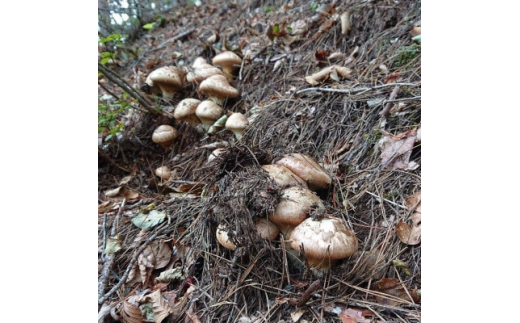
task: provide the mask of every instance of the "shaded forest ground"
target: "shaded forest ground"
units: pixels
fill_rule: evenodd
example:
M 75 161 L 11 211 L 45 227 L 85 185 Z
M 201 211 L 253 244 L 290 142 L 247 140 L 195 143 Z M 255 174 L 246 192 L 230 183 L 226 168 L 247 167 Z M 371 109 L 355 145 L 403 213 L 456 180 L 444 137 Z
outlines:
M 331 322 L 420 321 L 421 245 L 403 242 L 401 231 L 412 223 L 414 210 L 408 201 L 421 190 L 421 153 L 417 134 L 421 121 L 421 81 L 420 44 L 412 40 L 411 31 L 420 24 L 420 1 L 387 2 L 383 1 L 324 2 L 314 6 L 308 2 L 258 1 L 219 2 L 188 7 L 165 14 L 162 22 L 119 50 L 115 64 L 106 65 L 136 88 L 140 88 L 147 74 L 158 67 L 171 65 L 189 67 L 199 55 L 208 61 L 225 47 L 242 55 L 249 53 L 233 83 L 242 95 L 223 104 L 227 112 L 241 112 L 253 120 L 240 141 L 225 129 L 210 136 L 163 113 L 185 98 L 206 98 L 192 85 L 188 85 L 170 102 L 148 97 L 161 111 L 144 113 L 138 104 L 126 99 L 134 108 L 117 118 L 125 124 L 122 133 L 107 140 L 107 133 L 102 133 L 99 154 L 99 276 L 105 279 L 100 294 L 100 321 L 141 322 L 150 313 L 169 322 L 275 322 L 286 321 Z M 331 189 L 319 192 L 329 214 L 342 218 L 358 236 L 359 253 L 335 266 L 329 274 L 319 279 L 307 270 L 289 266 L 282 243 L 264 241 L 254 234 L 253 220 L 273 210 L 280 192 L 258 168 L 292 152 L 305 153 L 315 158 L 333 179 Z M 240 253 L 224 249 L 215 240 L 216 226 L 223 221 L 236 227 L 245 250 Z M 160 268 L 131 269 L 142 262 L 138 256 L 150 247 L 169 251 L 168 263 Z M 173 125 L 180 134 L 172 148 L 166 151 L 151 141 L 152 131 L 161 124 Z M 333 64 L 348 67 L 352 71 L 349 77 L 331 77 L 312 86 L 304 78 Z M 139 229 L 130 221 L 138 215 L 153 210 L 167 214 L 166 220 L 147 230 Z M 120 88 L 102 76 L 100 90 L 100 104 L 110 104 L 116 100 L 107 96 L 107 91 L 125 100 Z M 174 174 L 168 183 L 162 183 L 153 174 L 159 166 L 169 166 Z M 215 147 L 228 147 L 228 153 L 211 164 L 206 162 Z M 111 255 L 104 252 L 110 237 L 116 237 L 122 249 Z M 351 28 L 342 35 L 340 16 L 347 11 Z M 160 282 L 160 273 L 179 268 L 173 279 Z M 389 156 L 392 146 L 406 147 Z M 219 35 L 216 42 L 207 42 L 212 35 Z M 341 53 L 332 60 L 330 53 Z

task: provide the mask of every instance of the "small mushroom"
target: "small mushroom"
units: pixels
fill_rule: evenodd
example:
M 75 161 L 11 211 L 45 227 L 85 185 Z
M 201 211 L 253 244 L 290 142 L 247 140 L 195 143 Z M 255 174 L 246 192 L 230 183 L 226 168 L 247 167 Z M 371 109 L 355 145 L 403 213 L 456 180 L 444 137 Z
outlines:
M 290 246 L 295 250 L 303 249 L 306 258 L 310 269 L 316 276 L 321 277 L 325 273 L 329 271 L 331 267 L 337 260 L 347 258 L 356 253 L 358 248 L 358 242 L 355 233 L 348 229 L 339 218 L 332 217 L 319 220 L 309 218 L 304 221 L 293 229 L 289 239 L 291 239 Z
M 212 64 L 216 66 L 220 66 L 226 75 L 228 80 L 232 80 L 234 72 L 241 66 L 242 60 L 238 55 L 233 52 L 229 51 L 225 51 L 215 56 L 212 60 Z
M 237 140 L 240 140 L 245 129 L 249 124 L 249 122 L 247 118 L 241 113 L 235 112 L 230 115 L 227 120 L 225 126 L 225 128 L 233 132 L 234 133 Z
M 161 166 L 155 170 L 155 175 L 165 181 L 168 181 L 171 175 L 171 171 L 169 167 L 165 166 Z
M 279 228 L 272 222 L 265 218 L 259 218 L 255 221 L 255 225 L 257 232 L 261 238 L 268 240 L 275 240 L 278 236 L 280 232 Z
M 226 98 L 235 98 L 239 96 L 239 91 L 229 84 L 229 83 L 225 76 L 221 75 L 212 75 L 201 82 L 199 88 L 201 92 L 207 95 L 209 99 L 222 106 L 223 102 Z
M 304 180 L 303 180 L 286 167 L 282 165 L 272 164 L 267 165 L 262 165 L 261 168 L 265 170 L 273 181 L 281 187 L 283 188 L 291 186 L 300 185 L 307 188 L 307 185 Z
M 221 75 L 225 76 L 224 72 L 220 69 L 216 67 L 206 63 L 199 62 L 195 67 L 195 62 L 193 67 L 193 69 L 188 72 L 186 78 L 189 83 L 199 83 L 213 75 Z
M 306 181 L 310 189 L 315 190 L 324 189 L 329 187 L 332 181 L 332 179 L 312 157 L 304 154 L 294 153 L 283 156 L 279 161 L 274 164 L 283 165 L 289 169 L 299 177 Z
M 193 126 L 196 126 L 202 122 L 195 114 L 197 107 L 201 102 L 200 100 L 192 98 L 186 98 L 179 102 L 176 107 L 173 115 L 176 120 L 183 121 L 187 122 Z
M 184 86 L 185 74 L 184 70 L 178 67 L 172 66 L 167 66 L 155 70 L 150 73 L 147 77 L 145 82 L 151 90 L 152 93 L 158 93 L 157 88 L 159 88 L 162 94 L 163 100 L 168 100 L 172 99 L 176 92 L 180 91 Z
M 216 231 L 216 236 L 217 240 L 221 245 L 230 250 L 234 250 L 236 249 L 236 245 L 231 241 L 228 234 L 228 230 L 226 229 L 225 225 L 221 224 L 219 224 Z
M 152 140 L 153 142 L 158 144 L 166 150 L 172 145 L 178 134 L 176 129 L 169 125 L 162 125 L 155 129 L 155 130 L 152 136 Z
M 202 123 L 203 127 L 206 131 L 221 117 L 223 113 L 223 109 L 219 105 L 214 102 L 210 100 L 203 100 L 196 108 L 195 114 Z
M 293 186 L 283 190 L 281 197 L 273 213 L 268 216 L 268 219 L 276 224 L 285 236 L 293 228 L 305 220 L 313 207 L 321 211 L 325 210 L 325 206 L 318 196 L 308 189 L 297 186 Z

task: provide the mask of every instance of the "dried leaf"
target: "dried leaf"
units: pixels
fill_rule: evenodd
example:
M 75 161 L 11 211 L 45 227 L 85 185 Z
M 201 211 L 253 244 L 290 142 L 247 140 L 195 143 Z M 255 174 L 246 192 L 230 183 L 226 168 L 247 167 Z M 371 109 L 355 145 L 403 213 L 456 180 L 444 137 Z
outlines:
M 370 311 L 362 309 L 348 308 L 346 309 L 345 309 L 340 313 L 338 315 L 341 319 L 343 323 L 369 323 L 372 321 L 369 319 L 365 318 L 365 316 L 374 316 L 374 314 Z
M 122 242 L 120 236 L 121 235 L 117 235 L 113 237 L 108 237 L 107 240 L 105 251 L 106 254 L 111 254 L 115 253 L 121 249 L 122 247 Z
M 106 200 L 108 201 L 105 201 L 99 205 L 98 206 L 98 214 L 106 213 L 107 212 L 111 210 L 116 204 L 112 202 L 114 201 Z
M 382 131 L 384 136 L 379 142 L 379 146 L 381 149 L 382 167 L 392 170 L 399 169 L 407 169 L 410 163 L 409 158 L 410 158 L 416 137 L 417 130 L 416 128 L 397 135 L 393 135 L 385 131 Z
M 421 212 L 421 191 L 418 191 L 406 199 L 405 203 L 409 210 L 412 211 Z
M 404 243 L 410 245 L 417 245 L 421 240 L 421 191 L 418 191 L 406 199 L 405 203 L 409 210 L 414 212 L 412 215 L 412 224 L 411 226 L 405 222 L 401 221 L 396 225 L 396 233 L 399 239 Z
M 144 319 L 142 315 L 141 311 L 139 307 L 139 300 L 142 298 L 139 296 L 133 296 L 126 299 L 123 303 L 121 310 L 121 315 L 123 323 L 141 323 Z
M 125 176 L 120 182 L 119 185 L 121 186 L 126 184 L 132 180 L 133 176 L 134 175 L 127 175 L 129 176 Z
M 105 194 L 108 197 L 115 197 L 119 195 L 122 188 L 122 186 L 119 186 L 119 187 L 106 191 Z
M 157 225 L 163 222 L 166 217 L 166 213 L 163 211 L 152 210 L 146 214 L 144 213 L 140 213 L 131 220 L 132 223 L 137 227 L 143 229 L 148 229 Z
M 161 272 L 161 274 L 155 279 L 159 282 L 165 282 L 165 283 L 173 281 L 173 280 L 182 278 L 182 267 L 178 267 L 171 269 Z
M 161 322 L 168 316 L 174 312 L 174 310 L 162 296 L 160 290 L 156 290 L 155 292 L 149 295 L 153 305 L 154 321 L 155 323 L 159 323 Z
M 290 313 L 292 321 L 294 322 L 298 322 L 298 321 L 305 312 L 305 310 L 301 309 L 300 310 Z
M 402 303 L 411 302 L 410 298 L 407 293 L 404 286 L 398 280 L 394 278 L 384 278 L 374 283 L 374 290 L 378 291 L 382 293 L 390 295 L 395 297 L 392 298 L 376 295 L 376 299 L 378 303 L 394 306 L 398 305 Z M 416 303 L 419 299 L 415 297 L 418 294 L 410 293 L 410 294 Z M 402 298 L 402 301 L 397 300 Z

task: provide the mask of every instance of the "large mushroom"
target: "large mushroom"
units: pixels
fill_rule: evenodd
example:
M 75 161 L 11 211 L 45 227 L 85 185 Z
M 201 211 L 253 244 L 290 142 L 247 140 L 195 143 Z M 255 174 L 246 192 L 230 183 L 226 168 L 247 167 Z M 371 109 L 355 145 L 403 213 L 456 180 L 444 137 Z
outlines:
M 192 69 L 188 72 L 186 78 L 189 83 L 199 83 L 209 77 L 213 75 L 221 75 L 225 76 L 225 73 L 220 69 L 214 66 L 207 63 L 205 59 L 201 57 L 197 57 L 192 65 Z
M 282 165 L 272 164 L 262 165 L 261 168 L 266 171 L 271 179 L 278 185 L 283 188 L 291 186 L 300 185 L 307 188 L 307 185 L 304 180 L 303 180 L 286 167 Z
M 234 72 L 241 66 L 242 60 L 238 55 L 233 52 L 229 51 L 225 51 L 215 56 L 212 60 L 213 65 L 220 66 L 226 75 L 228 80 L 232 80 Z
M 329 187 L 332 181 L 331 178 L 312 157 L 304 154 L 294 153 L 283 156 L 279 161 L 278 160 L 275 164 L 283 165 L 289 169 L 295 174 L 307 182 L 310 189 L 315 190 L 324 189 Z
M 184 70 L 178 67 L 172 66 L 165 66 L 167 67 L 162 67 L 151 72 L 148 76 L 145 81 L 146 84 L 149 88 L 152 93 L 158 93 L 157 87 L 159 88 L 161 93 L 164 100 L 168 100 L 172 99 L 176 92 L 180 91 L 184 86 L 185 74 Z
M 295 250 L 299 250 L 303 249 L 304 254 L 310 269 L 316 276 L 321 277 L 325 273 L 329 271 L 331 267 L 337 260 L 347 258 L 356 253 L 358 248 L 358 242 L 355 233 L 348 229 L 339 218 L 333 217 L 318 219 L 308 218 L 293 229 L 290 235 L 290 246 Z
M 186 98 L 179 102 L 176 107 L 173 115 L 176 120 L 183 121 L 187 122 L 193 126 L 196 126 L 202 122 L 196 115 L 196 111 L 197 107 L 201 102 L 200 100 L 192 98 Z
M 222 75 L 212 75 L 201 82 L 199 87 L 200 91 L 208 96 L 210 100 L 212 100 L 216 103 L 221 106 L 226 98 L 235 98 L 239 96 L 239 91 L 230 85 L 226 77 Z
M 152 141 L 157 144 L 161 145 L 162 148 L 166 150 L 172 145 L 178 134 L 176 129 L 173 127 L 169 125 L 162 125 L 155 129 L 155 130 L 152 136 Z
M 276 224 L 280 229 L 286 239 L 292 228 L 293 228 L 301 223 L 307 218 L 309 213 L 313 207 L 317 210 L 321 211 L 325 211 L 325 206 L 318 196 L 308 189 L 298 186 L 293 186 L 283 190 L 279 201 L 273 213 L 268 216 L 268 219 Z
M 209 100 L 203 100 L 196 108 L 195 114 L 202 123 L 203 128 L 207 131 L 223 114 L 223 109 L 217 104 L 213 101 Z
M 230 115 L 226 121 L 225 126 L 225 128 L 233 132 L 237 140 L 240 140 L 245 129 L 249 124 L 249 122 L 247 118 L 241 113 L 235 112 Z

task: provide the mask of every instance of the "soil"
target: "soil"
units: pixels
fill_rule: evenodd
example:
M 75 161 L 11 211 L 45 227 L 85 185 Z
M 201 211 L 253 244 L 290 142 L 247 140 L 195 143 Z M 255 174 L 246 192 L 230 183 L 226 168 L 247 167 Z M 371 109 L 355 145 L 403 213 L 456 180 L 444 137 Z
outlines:
M 416 133 L 421 123 L 421 65 L 420 44 L 412 39 L 411 30 L 421 24 L 421 1 L 325 1 L 321 3 L 293 1 L 204 1 L 200 7 L 189 6 L 162 14 L 164 23 L 117 48 L 117 61 L 107 66 L 154 104 L 152 110 L 146 111 L 141 104 L 125 97 L 121 88 L 105 77 L 100 77 L 100 97 L 109 91 L 134 107 L 117 118 L 125 126 L 121 133 L 107 140 L 107 133 L 100 133 L 98 172 L 99 227 L 98 234 L 99 298 L 100 322 L 144 322 L 158 320 L 170 322 L 418 322 L 421 318 L 421 244 L 402 242 L 403 224 L 413 225 L 415 210 L 409 206 L 409 198 L 421 190 L 421 147 L 418 139 L 403 155 L 408 168 L 382 161 L 383 138 L 402 138 Z M 269 217 L 282 198 L 284 188 L 275 183 L 259 166 L 273 163 L 289 153 L 304 153 L 316 160 L 333 181 L 328 188 L 315 191 L 326 207 L 324 213 L 312 209 L 307 216 L 318 218 L 337 217 L 357 235 L 359 245 L 357 254 L 339 261 L 323 276 L 317 276 L 305 262 L 295 262 L 281 236 L 273 241 L 263 239 L 256 233 L 255 220 Z M 177 66 L 189 70 L 196 57 L 204 57 L 209 64 L 216 54 L 226 50 L 236 52 L 244 61 L 230 83 L 241 92 L 238 98 L 225 100 L 222 106 L 225 114 L 240 112 L 250 119 L 250 123 L 239 141 L 226 127 L 209 136 L 203 129 L 171 117 L 176 105 L 184 98 L 208 99 L 195 84 L 188 84 L 169 102 L 141 90 L 150 71 L 165 66 Z M 175 127 L 179 133 L 173 145 L 166 149 L 151 141 L 153 130 L 164 123 Z M 305 77 L 334 64 L 351 69 L 348 77 L 332 75 L 311 86 Z M 153 211 L 165 215 L 164 221 L 145 229 L 137 227 L 133 218 Z M 236 248 L 230 251 L 216 241 L 216 230 L 222 224 Z M 167 165 L 173 172 L 166 182 L 155 176 L 155 169 Z M 104 251 L 111 238 L 116 238 L 122 248 L 113 253 Z M 215 148 L 226 148 L 225 153 L 208 163 L 208 158 Z M 345 12 L 350 21 L 350 29 L 343 35 L 341 17 Z M 176 269 L 178 274 L 166 280 L 159 275 Z M 112 105 L 117 100 L 112 97 L 99 102 Z M 164 262 L 159 259 L 159 250 L 165 250 Z

